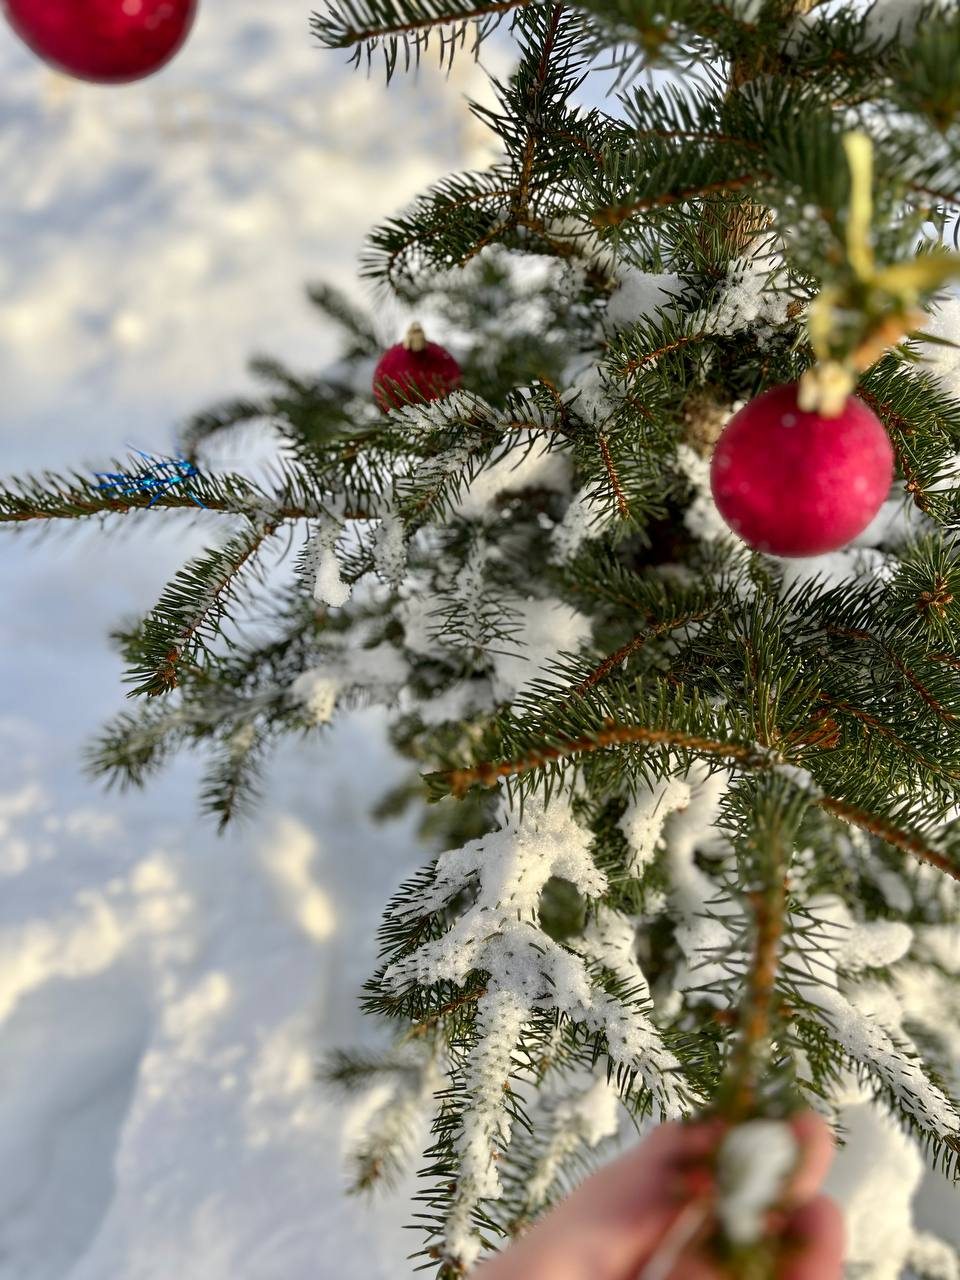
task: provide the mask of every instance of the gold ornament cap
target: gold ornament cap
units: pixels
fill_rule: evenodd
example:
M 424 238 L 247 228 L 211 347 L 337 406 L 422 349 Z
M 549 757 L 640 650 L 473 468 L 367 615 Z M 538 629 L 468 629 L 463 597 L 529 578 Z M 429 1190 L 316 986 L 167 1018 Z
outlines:
M 404 349 L 413 353 L 418 353 L 424 351 L 427 345 L 427 340 L 423 328 L 420 323 L 415 321 L 409 327 L 402 341 L 402 345 Z

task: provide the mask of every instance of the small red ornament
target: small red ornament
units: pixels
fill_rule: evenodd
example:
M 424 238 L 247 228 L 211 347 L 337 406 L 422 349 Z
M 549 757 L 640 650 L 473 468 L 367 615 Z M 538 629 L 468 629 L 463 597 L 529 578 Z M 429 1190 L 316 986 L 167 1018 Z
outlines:
M 173 56 L 185 41 L 197 10 L 197 0 L 0 0 L 9 24 L 35 53 L 56 68 L 76 77 L 104 84 L 130 82 L 155 72 Z
M 838 417 L 827 417 L 799 408 L 797 383 L 777 386 L 750 402 L 733 416 L 717 441 L 711 465 L 711 487 L 717 507 L 730 528 L 751 547 L 770 554 L 791 557 L 813 556 L 840 548 L 857 536 L 870 523 L 889 493 L 893 477 L 893 450 L 882 424 L 863 402 L 850 395 Z
M 426 340 L 422 327 L 416 323 L 411 325 L 403 341 L 391 347 L 381 356 L 373 375 L 373 392 L 378 404 L 384 411 L 442 398 L 460 386 L 461 370 L 455 359 L 440 345 Z

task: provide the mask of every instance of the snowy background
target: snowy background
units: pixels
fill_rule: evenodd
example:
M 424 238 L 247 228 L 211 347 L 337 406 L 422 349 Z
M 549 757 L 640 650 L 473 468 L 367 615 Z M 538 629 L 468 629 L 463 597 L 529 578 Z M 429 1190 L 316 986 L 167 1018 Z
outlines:
M 375 712 L 355 714 L 318 747 L 289 749 L 274 766 L 268 802 L 256 821 L 221 840 L 194 815 L 195 763 L 183 758 L 144 794 L 103 795 L 80 772 L 81 746 L 122 700 L 119 666 L 105 643 L 109 625 L 152 604 L 166 579 L 204 535 L 166 519 L 130 537 L 83 532 L 1 540 L 0 594 L 0 1280 L 383 1280 L 403 1277 L 402 1202 L 370 1211 L 341 1197 L 340 1143 L 359 1118 L 316 1086 L 313 1067 L 325 1047 L 364 1039 L 355 993 L 373 965 L 373 933 L 385 896 L 423 857 L 408 823 L 371 824 L 369 804 L 399 776 Z M 110 91 L 69 82 L 42 68 L 0 28 L 0 160 L 0 456 L 3 472 L 102 462 L 129 444 L 163 452 L 180 417 L 246 385 L 245 362 L 252 350 L 280 352 L 293 366 L 318 367 L 334 350 L 303 298 L 303 283 L 325 278 L 352 289 L 363 231 L 448 169 L 483 162 L 485 142 L 459 98 L 483 92 L 478 72 L 462 58 L 449 82 L 430 69 L 385 89 L 312 46 L 306 0 L 204 0 L 196 32 L 180 58 L 153 81 Z M 858 1140 L 833 1182 L 848 1204 L 852 1249 L 872 1280 L 898 1275 L 920 1159 L 901 1139 L 853 1106 L 847 1118 Z M 950 1193 L 933 1188 L 923 1198 L 926 1221 Z M 396 338 L 396 316 L 382 315 L 385 342 Z
M 375 714 L 357 715 L 319 748 L 290 750 L 274 770 L 269 802 L 257 821 L 221 840 L 195 816 L 195 764 L 182 760 L 145 794 L 104 795 L 82 776 L 80 748 L 124 696 L 105 632 L 119 618 L 147 608 L 203 533 L 164 519 L 132 538 L 88 531 L 3 540 L 0 567 L 0 1269 L 1 1280 L 295 1280 L 399 1275 L 413 1238 L 390 1233 L 395 1214 L 382 1210 L 373 1232 L 365 1207 L 343 1201 L 338 1157 L 343 1110 L 314 1083 L 314 1064 L 323 1047 L 362 1039 L 355 995 L 374 964 L 373 934 L 386 893 L 423 857 L 406 825 L 373 826 L 365 817 L 372 800 L 398 776 Z M 117 90 L 74 84 L 41 67 L 0 23 L 0 154 L 4 176 L 0 198 L 0 456 L 3 472 L 102 462 L 129 444 L 163 452 L 179 417 L 248 385 L 244 363 L 253 350 L 277 351 L 295 366 L 318 368 L 333 352 L 332 339 L 302 297 L 305 281 L 324 278 L 354 288 L 356 255 L 366 228 L 483 145 L 458 98 L 478 87 L 479 73 L 465 61 L 449 83 L 431 68 L 386 90 L 311 42 L 306 0 L 206 0 L 189 46 L 158 78 Z

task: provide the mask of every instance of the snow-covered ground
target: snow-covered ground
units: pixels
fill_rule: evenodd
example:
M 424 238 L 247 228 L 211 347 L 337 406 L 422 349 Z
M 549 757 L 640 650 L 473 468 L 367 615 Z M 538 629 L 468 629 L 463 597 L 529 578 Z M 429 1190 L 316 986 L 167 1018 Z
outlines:
M 0 1275 L 6 1280 L 169 1280 L 258 1280 L 398 1276 L 399 1212 L 381 1208 L 373 1231 L 364 1205 L 343 1201 L 338 1153 L 343 1108 L 315 1083 L 316 1056 L 326 1046 L 360 1038 L 354 995 L 370 969 L 380 893 L 414 864 L 417 848 L 406 825 L 373 826 L 365 817 L 370 786 L 355 787 L 343 762 L 363 757 L 364 771 L 387 781 L 397 770 L 369 717 L 356 717 L 282 787 L 269 817 L 252 832 L 216 844 L 174 812 L 172 822 L 140 805 L 69 807 L 56 798 L 48 771 L 27 764 L 21 782 L 0 799 L 4 861 L 0 924 Z

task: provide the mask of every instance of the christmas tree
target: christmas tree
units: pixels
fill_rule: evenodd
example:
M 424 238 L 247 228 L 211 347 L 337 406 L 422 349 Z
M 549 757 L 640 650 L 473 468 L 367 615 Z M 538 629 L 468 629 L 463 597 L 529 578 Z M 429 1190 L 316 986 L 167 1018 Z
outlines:
M 960 1137 L 956 1088 L 960 893 L 960 566 L 952 533 L 960 516 L 960 377 L 948 336 L 959 306 L 943 291 L 960 271 L 948 244 L 960 198 L 960 11 L 948 4 L 859 6 L 775 0 L 592 0 L 583 6 L 454 0 L 338 0 L 313 22 L 321 42 L 398 72 L 428 52 L 467 57 L 500 25 L 517 44 L 516 70 L 475 113 L 499 140 L 503 157 L 488 170 L 449 177 L 372 235 L 362 272 L 420 320 L 384 361 L 372 318 L 326 287 L 312 298 L 344 332 L 342 360 L 316 376 L 260 360 L 264 396 L 219 405 L 186 425 L 177 457 L 120 459 L 96 474 L 26 476 L 0 490 L 0 519 L 14 526 L 192 511 L 211 528 L 211 549 L 182 568 L 146 619 L 118 634 L 135 700 L 92 749 L 93 771 L 110 782 L 142 784 L 181 746 L 208 749 L 202 806 L 225 827 L 257 799 L 271 746 L 285 735 L 316 732 L 359 701 L 391 707 L 396 747 L 412 761 L 409 786 L 382 799 L 384 812 L 422 803 L 426 867 L 385 906 L 381 961 L 363 999 L 393 1039 L 379 1056 L 345 1050 L 324 1072 L 338 1088 L 386 1087 L 351 1157 L 355 1187 L 370 1188 L 410 1164 L 423 1118 L 430 1125 L 418 1211 L 423 1263 L 450 1280 L 531 1221 L 616 1140 L 625 1123 L 716 1112 L 736 1125 L 810 1106 L 834 1118 L 855 1098 L 904 1130 L 948 1180 L 956 1176 Z M 210 444 L 254 421 L 270 423 L 277 441 L 274 466 L 259 479 L 208 465 Z M 920 1233 L 903 1247 L 915 1274 L 954 1275 L 948 1246 Z M 617 82 L 605 110 L 579 105 L 587 76 Z M 762 1242 L 735 1254 L 734 1274 L 763 1274 Z

